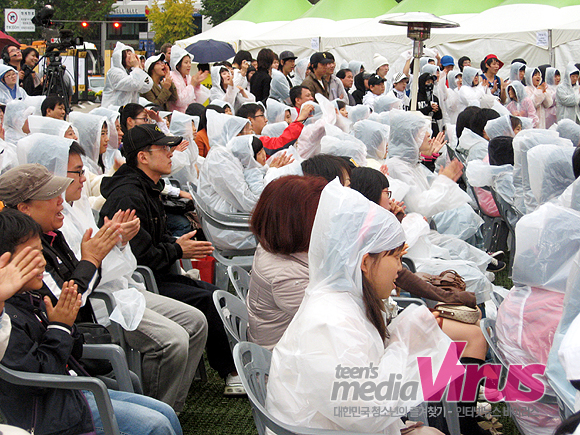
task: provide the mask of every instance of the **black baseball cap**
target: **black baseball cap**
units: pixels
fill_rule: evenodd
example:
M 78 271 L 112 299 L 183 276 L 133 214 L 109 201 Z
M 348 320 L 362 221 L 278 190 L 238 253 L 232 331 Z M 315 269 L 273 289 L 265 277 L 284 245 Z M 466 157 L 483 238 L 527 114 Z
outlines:
M 175 147 L 181 143 L 183 138 L 178 136 L 166 136 L 157 125 L 151 124 L 142 124 L 144 125 L 139 125 L 129 130 L 123 139 L 123 146 L 122 150 L 125 157 L 134 154 L 151 145 L 155 145 Z
M 335 61 L 334 57 L 329 53 L 325 52 L 316 52 L 311 56 L 310 60 L 310 64 L 314 65 L 319 63 L 326 64 L 331 63 Z
M 378 85 L 385 82 L 387 80 L 376 74 L 374 74 L 368 79 L 368 83 L 369 87 L 371 86 Z
M 286 61 L 285 60 L 293 59 L 293 60 L 297 59 L 297 55 L 296 57 L 293 52 L 286 50 L 282 52 L 281 52 L 278 59 Z

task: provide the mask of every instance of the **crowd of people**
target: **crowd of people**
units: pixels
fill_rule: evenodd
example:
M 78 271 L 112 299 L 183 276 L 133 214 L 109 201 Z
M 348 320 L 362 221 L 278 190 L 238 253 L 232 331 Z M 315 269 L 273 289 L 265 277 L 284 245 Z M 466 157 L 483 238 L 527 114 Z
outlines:
M 0 288 L 2 365 L 12 369 L 49 374 L 108 375 L 111 369 L 82 359 L 83 331 L 109 318 L 90 295 L 112 291 L 123 317 L 110 318 L 122 326 L 125 342 L 141 356 L 142 395 L 109 390 L 121 433 L 182 434 L 178 418 L 205 349 L 209 365 L 225 380 L 225 396 L 244 395 L 224 327 L 211 297 L 217 287 L 180 268 L 180 260 L 204 260 L 216 250 L 225 255 L 254 252 L 247 298 L 249 340 L 273 351 L 266 407 L 280 422 L 307 427 L 381 433 L 440 433 L 435 428 L 400 419 L 424 398 L 329 401 L 338 367 L 375 367 L 381 379 L 401 375 L 401 384 L 421 381 L 416 357 L 430 356 L 434 367 L 441 367 L 452 341 L 465 342 L 460 364 L 483 366 L 489 349 L 479 324 L 452 320 L 417 304 L 401 309 L 392 297 L 401 292 L 427 301 L 465 306 L 495 320 L 501 357 L 510 364 L 545 364 L 549 370 L 540 379 L 543 389 L 554 395 L 547 377 L 573 398 L 580 379 L 576 367 L 578 308 L 575 298 L 580 262 L 580 182 L 580 103 L 579 70 L 572 62 L 562 73 L 548 64 L 530 68 L 523 59 L 514 59 L 508 67 L 492 53 L 474 67 L 469 59 L 428 52 L 416 73 L 409 53 L 402 53 L 401 71 L 391 71 L 387 58 L 375 53 L 371 66 L 355 60 L 338 65 L 332 53 L 318 52 L 302 60 L 289 51 L 238 52 L 231 63 L 200 64 L 183 48 L 165 43 L 158 54 L 141 60 L 131 47 L 118 42 L 113 52 L 100 107 L 88 113 L 68 112 L 62 97 L 36 95 L 41 83 L 31 69 L 39 54 L 7 45 L 0 68 L 0 202 Z M 90 433 L 103 430 L 95 400 L 89 392 L 15 387 L 0 380 L 0 407 L 8 423 L 38 433 Z M 500 218 L 514 231 L 513 288 L 509 291 L 494 285 L 495 274 L 507 267 L 503 251 L 486 252 L 484 218 Z M 556 404 L 532 403 L 516 416 L 525 435 L 551 435 L 561 422 Z M 191 192 L 209 211 L 251 215 L 251 228 L 242 232 L 200 224 Z M 476 399 L 458 401 L 462 434 L 488 435 Z M 338 406 L 396 408 L 396 414 L 353 417 L 335 413 Z M 153 293 L 133 275 L 138 265 L 151 268 L 159 294 Z M 506 298 L 498 308 L 489 301 L 493 292 Z M 411 96 L 411 81 L 418 80 L 418 95 Z M 509 68 L 509 80 L 498 77 L 501 68 Z M 416 269 L 401 267 L 403 257 Z

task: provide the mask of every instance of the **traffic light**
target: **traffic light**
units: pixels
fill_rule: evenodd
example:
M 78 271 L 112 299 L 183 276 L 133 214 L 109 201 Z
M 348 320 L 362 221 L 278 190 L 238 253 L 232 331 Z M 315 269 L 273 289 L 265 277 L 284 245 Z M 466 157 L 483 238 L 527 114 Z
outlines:
M 113 26 L 116 29 L 120 29 L 121 27 L 121 23 L 119 22 L 115 22 L 114 21 Z
M 82 20 L 81 25 L 84 28 L 88 28 L 89 26 L 89 22 L 85 21 L 83 21 Z

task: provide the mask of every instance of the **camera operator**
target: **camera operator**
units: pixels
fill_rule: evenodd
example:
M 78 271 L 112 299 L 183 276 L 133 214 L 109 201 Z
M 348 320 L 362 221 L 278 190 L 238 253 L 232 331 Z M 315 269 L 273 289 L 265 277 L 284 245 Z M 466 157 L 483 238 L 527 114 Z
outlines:
M 28 95 L 41 95 L 43 87 L 42 82 L 43 82 L 42 77 L 37 74 L 34 70 L 39 61 L 39 53 L 34 47 L 29 47 L 22 51 L 21 69 L 24 73 L 20 83 Z

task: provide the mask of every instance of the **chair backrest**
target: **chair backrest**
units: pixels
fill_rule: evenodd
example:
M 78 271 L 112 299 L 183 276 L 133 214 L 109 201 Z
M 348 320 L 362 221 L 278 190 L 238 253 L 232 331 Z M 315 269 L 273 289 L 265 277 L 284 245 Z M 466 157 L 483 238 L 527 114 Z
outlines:
M 238 296 L 242 301 L 246 301 L 247 295 L 249 290 L 250 282 L 250 274 L 246 270 L 239 266 L 234 265 L 230 265 L 228 268 L 228 274 L 234 288 Z
M 405 268 L 414 273 L 416 273 L 416 267 L 412 259 L 408 257 L 403 257 L 401 258 L 402 266 Z
M 226 291 L 220 290 L 216 290 L 213 294 L 213 298 L 214 304 L 223 323 L 227 334 L 231 350 L 232 350 L 236 344 L 242 341 L 247 341 L 248 319 L 248 314 L 246 306 L 239 298 Z
M 233 355 L 235 366 L 251 404 L 255 423 L 258 430 L 259 435 L 264 435 L 266 426 L 277 435 L 359 435 L 361 434 L 345 431 L 308 428 L 288 425 L 279 421 L 268 412 L 265 405 L 267 392 L 267 380 L 269 375 L 272 353 L 268 350 L 256 344 L 247 342 L 239 342 L 234 348 Z
M 119 429 L 108 392 L 106 386 L 100 379 L 81 376 L 70 376 L 23 372 L 10 369 L 0 364 L 0 379 L 14 385 L 31 386 L 37 388 L 51 388 L 77 390 L 90 390 L 94 395 L 95 399 L 103 425 L 104 433 L 109 435 L 119 435 Z
M 502 196 L 491 187 L 489 189 L 495 202 L 498 209 L 500 215 L 504 220 L 508 226 L 510 232 L 515 233 L 515 223 L 524 215 L 511 204 L 506 201 Z
M 419 298 L 407 297 L 397 296 L 393 296 L 392 298 L 402 310 L 412 304 L 421 305 L 427 306 L 426 302 L 423 300 Z
M 504 298 L 505 297 L 500 294 L 494 291 L 492 293 L 491 291 L 490 297 L 492 301 L 496 306 L 498 309 L 503 302 Z

